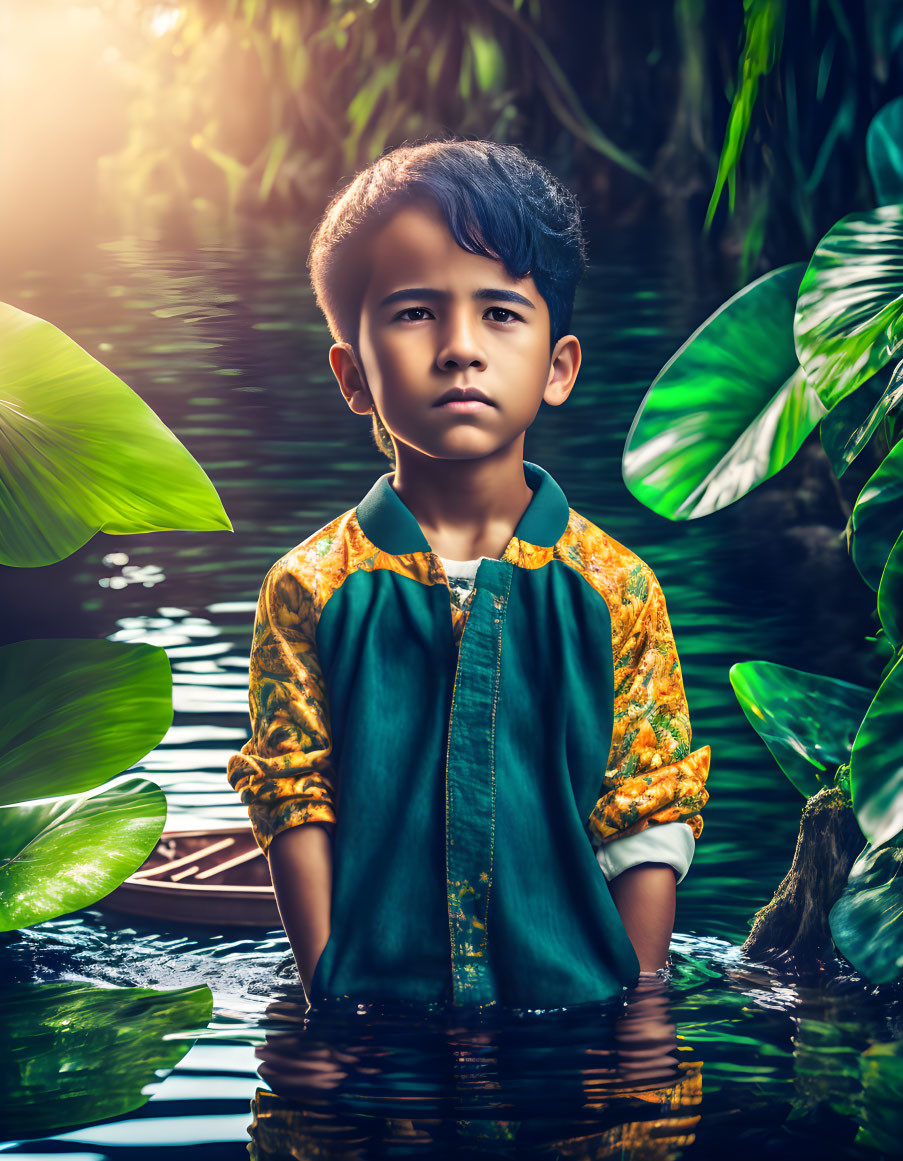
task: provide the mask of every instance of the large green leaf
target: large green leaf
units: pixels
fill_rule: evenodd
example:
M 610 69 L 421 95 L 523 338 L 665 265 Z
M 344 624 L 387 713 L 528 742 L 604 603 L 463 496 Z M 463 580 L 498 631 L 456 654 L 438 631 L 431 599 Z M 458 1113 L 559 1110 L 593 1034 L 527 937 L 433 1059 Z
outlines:
M 233 530 L 210 479 L 184 446 L 133 390 L 51 323 L 0 302 L 0 564 L 30 568 L 57 562 L 82 547 L 99 529 L 113 535 L 175 530 Z
M 898 97 L 879 110 L 870 123 L 866 138 L 867 161 L 877 200 L 880 206 L 903 203 L 903 98 Z
M 86 983 L 49 983 L 5 986 L 0 997 L 0 1024 L 5 1032 L 0 1053 L 0 1115 L 6 1136 L 43 1135 L 121 1115 L 143 1106 L 153 1093 L 146 1088 L 157 1083 L 182 1059 L 212 1016 L 212 993 L 206 985 L 163 992 L 145 988 L 115 988 Z
M 903 532 L 902 530 L 891 551 L 882 574 L 878 590 L 877 608 L 882 627 L 894 648 L 903 645 Z
M 903 206 L 892 205 L 843 218 L 819 242 L 801 283 L 794 324 L 796 350 L 811 387 L 815 390 L 828 410 L 899 353 L 903 336 Z
M 852 748 L 850 763 L 852 803 L 859 823 L 867 839 L 875 846 L 892 840 L 903 828 L 903 657 L 897 662 L 879 687 L 861 725 Z
M 837 477 L 841 477 L 854 460 L 867 445 L 874 432 L 885 416 L 896 410 L 903 402 L 903 361 L 892 369 L 885 367 L 834 406 L 822 420 L 820 426 L 820 439 Z
M 826 410 L 807 385 L 793 346 L 792 321 L 802 263 L 772 271 L 750 284 L 716 310 L 666 363 L 649 388 L 627 436 L 622 463 L 623 479 L 633 495 L 653 511 L 670 519 L 688 519 L 707 515 L 732 503 L 787 464 Z
M 161 835 L 166 816 L 166 801 L 161 789 L 144 779 L 132 778 L 86 794 L 0 808 L 0 931 L 12 930 L 50 919 L 95 903 L 117 887 L 145 861 Z
M 27 800 L 80 792 L 93 788 L 134 765 L 160 742 L 172 722 L 172 674 L 166 650 L 141 643 L 128 644 L 94 639 L 39 639 L 13 643 L 0 649 L 0 806 Z
M 749 661 L 734 664 L 729 671 L 729 680 L 744 713 L 792 784 L 807 798 L 833 783 L 837 766 L 848 761 L 853 741 L 872 699 L 872 691 L 864 687 L 826 676 L 806 672 L 767 661 Z
M 903 975 L 903 847 L 891 845 L 877 846 L 868 845 L 853 864 L 844 891 L 830 912 L 829 921 L 833 939 L 840 952 L 864 975 L 873 983 L 891 982 Z
M 896 540 L 903 527 L 903 441 L 894 445 L 860 491 L 850 516 L 851 552 L 853 561 L 866 583 L 875 591 L 879 589 L 881 578 Z

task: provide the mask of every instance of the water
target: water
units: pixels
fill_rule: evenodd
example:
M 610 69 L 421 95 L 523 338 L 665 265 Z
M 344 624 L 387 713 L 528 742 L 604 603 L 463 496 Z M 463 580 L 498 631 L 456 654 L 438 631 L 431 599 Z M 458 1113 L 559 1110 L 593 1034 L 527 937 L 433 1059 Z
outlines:
M 858 581 L 841 567 L 829 584 L 791 559 L 780 521 L 756 521 L 756 503 L 792 509 L 793 467 L 736 506 L 705 520 L 675 524 L 650 514 L 629 496 L 620 479 L 620 456 L 629 423 L 658 367 L 729 291 L 686 261 L 687 247 L 664 231 L 598 238 L 595 265 L 580 291 L 574 327 L 584 343 L 584 362 L 575 392 L 563 409 L 544 409 L 527 437 L 526 453 L 559 480 L 572 505 L 650 562 L 666 592 L 698 745 L 712 744 L 711 798 L 692 870 L 679 889 L 671 982 L 636 996 L 625 1010 L 509 1014 L 475 1021 L 370 1012 L 304 1014 L 288 946 L 281 932 L 216 931 L 137 921 L 92 908 L 9 937 L 0 948 L 12 1013 L 16 986 L 30 981 L 164 989 L 210 986 L 214 997 L 212 1020 L 181 1023 L 172 1041 L 191 1048 L 170 1072 L 149 1047 L 140 1063 L 121 1051 L 148 1027 L 147 998 L 123 1017 L 108 1045 L 109 1018 L 86 1038 L 92 1061 L 46 1080 L 45 1118 L 76 1090 L 82 1112 L 115 1082 L 145 1082 L 151 1099 L 132 1112 L 41 1138 L 41 1120 L 0 1148 L 18 1157 L 143 1158 L 166 1148 L 172 1157 L 245 1157 L 251 1139 L 255 1156 L 684 1157 L 871 1157 L 897 1154 L 903 1089 L 897 1001 L 835 971 L 801 982 L 748 963 L 739 950 L 753 912 L 766 901 L 790 864 L 802 803 L 746 722 L 727 681 L 731 663 L 757 657 L 866 682 L 878 675 L 861 642 L 869 627 L 862 603 L 836 597 Z M 174 673 L 174 723 L 161 744 L 134 767 L 166 789 L 170 825 L 217 825 L 247 818 L 225 778 L 226 760 L 247 738 L 247 663 L 256 593 L 270 563 L 333 516 L 353 506 L 388 465 L 371 443 L 368 422 L 348 412 L 325 361 L 329 340 L 304 279 L 304 231 L 255 227 L 230 243 L 217 239 L 190 251 L 130 237 L 83 248 L 51 269 L 6 271 L 0 298 L 53 321 L 128 382 L 182 440 L 214 481 L 236 532 L 97 536 L 64 563 L 32 571 L 0 569 L 4 640 L 76 635 L 149 642 L 167 649 Z M 5 1089 L 26 1083 L 12 1068 Z

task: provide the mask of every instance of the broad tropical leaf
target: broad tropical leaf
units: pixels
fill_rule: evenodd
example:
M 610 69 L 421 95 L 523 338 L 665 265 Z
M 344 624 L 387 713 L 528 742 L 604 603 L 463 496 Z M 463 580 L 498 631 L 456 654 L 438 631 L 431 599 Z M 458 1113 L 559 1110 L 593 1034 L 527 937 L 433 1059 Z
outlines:
M 840 952 L 864 975 L 873 983 L 891 982 L 903 975 L 903 847 L 891 845 L 875 846 L 867 845 L 853 865 L 844 890 L 830 912 L 829 922 L 833 939 Z
M 895 838 L 903 828 L 903 676 L 903 657 L 897 662 L 879 687 L 858 731 L 851 751 L 850 770 L 852 805 L 863 833 L 873 846 L 878 846 Z
M 821 442 L 837 478 L 841 477 L 868 443 L 881 421 L 903 404 L 903 361 L 893 368 L 885 367 L 834 406 L 821 420 L 820 429 Z
M 95 903 L 117 887 L 145 861 L 161 835 L 166 816 L 166 802 L 161 789 L 146 780 L 133 778 L 85 794 L 0 808 L 0 931 L 14 930 L 62 915 Z
M 877 201 L 880 205 L 903 204 L 903 98 L 896 98 L 879 110 L 870 123 L 866 138 L 866 149 L 867 161 Z
M 873 696 L 872 691 L 864 687 L 826 676 L 809 673 L 766 661 L 750 661 L 733 664 L 728 678 L 744 713 L 792 784 L 807 798 L 833 783 L 837 766 L 848 762 L 854 739 Z
M 626 486 L 641 503 L 670 520 L 703 517 L 730 504 L 786 466 L 826 410 L 807 385 L 794 351 L 792 323 L 802 263 L 771 271 L 741 290 L 704 322 L 663 367 L 651 385 L 629 430 L 623 455 L 622 472 Z
M 13 643 L 0 648 L 0 806 L 32 799 L 82 792 L 102 784 L 135 764 L 158 744 L 172 723 L 172 678 L 169 660 L 164 649 L 141 643 L 129 644 L 97 639 L 38 639 Z
M 893 358 L 899 356 L 903 334 L 903 206 L 892 205 L 843 218 L 820 240 L 802 280 L 794 323 L 796 350 L 811 387 L 816 391 L 826 408 L 830 409 Z
M 114 535 L 176 530 L 233 530 L 210 479 L 184 446 L 133 390 L 61 331 L 48 322 L 5 303 L 0 304 L 0 564 L 27 568 L 54 563 L 72 554 L 100 530 Z
M 903 531 L 901 531 L 890 553 L 881 576 L 878 590 L 877 607 L 879 618 L 887 636 L 894 648 L 899 648 L 903 643 Z
M 851 553 L 853 561 L 865 581 L 873 590 L 877 591 L 892 549 L 903 527 L 903 440 L 894 445 L 862 488 L 853 507 L 849 522 L 851 535 Z
M 207 986 L 161 991 L 144 988 L 101 987 L 93 983 L 56 983 L 5 985 L 0 1000 L 0 1024 L 5 1032 L 0 1053 L 4 1083 L 0 1092 L 0 1120 L 9 1136 L 43 1135 L 121 1115 L 143 1106 L 152 1094 L 146 1086 L 155 1085 L 182 1059 L 212 1016 L 212 993 Z

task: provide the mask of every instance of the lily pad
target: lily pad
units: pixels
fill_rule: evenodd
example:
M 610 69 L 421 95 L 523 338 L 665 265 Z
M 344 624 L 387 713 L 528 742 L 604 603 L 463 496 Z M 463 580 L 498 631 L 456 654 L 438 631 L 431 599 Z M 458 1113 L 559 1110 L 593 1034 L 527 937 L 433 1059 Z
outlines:
M 81 792 L 100 785 L 134 765 L 158 744 L 172 724 L 172 674 L 166 650 L 142 643 L 121 643 L 98 639 L 36 639 L 0 647 L 0 798 L 0 806 L 27 800 Z
M 873 696 L 872 691 L 864 687 L 826 676 L 806 672 L 774 663 L 759 660 L 735 663 L 729 670 L 729 680 L 745 715 L 790 781 L 806 798 L 833 784 L 837 766 L 848 762 L 854 739 Z
M 867 161 L 878 204 L 886 205 L 903 203 L 903 98 L 896 98 L 880 109 L 873 118 L 868 129 L 866 139 L 866 151 Z
M 833 940 L 840 952 L 872 983 L 885 983 L 898 979 L 903 973 L 903 847 L 892 845 L 868 845 L 853 864 L 844 891 L 831 910 L 829 920 Z
M 903 342 L 903 206 L 890 205 L 865 213 L 845 216 L 819 242 L 802 279 L 794 322 L 795 347 L 811 388 L 815 390 L 826 408 L 830 409 L 898 354 Z
M 798 287 L 804 266 L 796 263 L 768 273 L 741 290 L 707 319 L 669 360 L 653 381 L 630 428 L 623 453 L 622 472 L 627 489 L 643 504 L 668 519 L 695 519 L 728 506 L 788 464 L 826 409 L 808 386 L 795 354 L 792 327 Z
M 867 839 L 875 846 L 891 841 L 903 830 L 903 718 L 903 658 L 900 658 L 880 685 L 859 729 L 851 751 L 850 768 L 852 804 L 860 826 Z
M 877 591 L 891 552 L 899 534 L 903 529 L 903 441 L 895 444 L 866 482 L 856 500 L 850 517 L 851 555 L 854 563 L 863 578 L 872 589 Z
M 892 368 L 883 368 L 835 406 L 821 421 L 820 434 L 822 445 L 838 478 L 842 476 L 868 443 L 881 421 L 903 404 L 903 361 Z
M 0 1071 L 5 1081 L 0 1088 L 0 1115 L 6 1136 L 44 1135 L 129 1113 L 145 1104 L 153 1093 L 147 1087 L 154 1086 L 183 1058 L 212 1016 L 212 993 L 207 986 L 170 990 L 103 987 L 87 983 L 51 983 L 5 986 L 0 1001 L 0 1024 L 4 1029 Z
M 12 930 L 50 919 L 95 903 L 117 887 L 145 861 L 161 835 L 166 817 L 166 800 L 159 787 L 143 779 L 131 778 L 85 794 L 0 808 L 0 931 Z
M 135 392 L 52 323 L 0 302 L 0 440 L 5 448 L 0 460 L 0 564 L 29 568 L 54 563 L 72 554 L 100 530 L 114 535 L 176 530 L 233 530 L 211 481 L 187 449 Z
M 901 531 L 889 555 L 882 573 L 878 589 L 877 608 L 880 622 L 891 644 L 896 648 L 903 644 L 903 531 Z

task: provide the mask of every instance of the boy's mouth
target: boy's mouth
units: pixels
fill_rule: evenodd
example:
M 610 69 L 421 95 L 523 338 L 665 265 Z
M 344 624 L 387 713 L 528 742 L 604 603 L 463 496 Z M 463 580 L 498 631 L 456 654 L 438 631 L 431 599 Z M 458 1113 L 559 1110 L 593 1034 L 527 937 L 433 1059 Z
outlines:
M 447 408 L 456 411 L 474 411 L 487 406 L 494 406 L 491 399 L 477 387 L 456 387 L 451 388 L 438 398 L 434 406 Z

